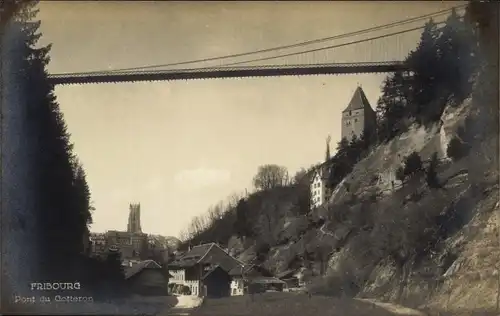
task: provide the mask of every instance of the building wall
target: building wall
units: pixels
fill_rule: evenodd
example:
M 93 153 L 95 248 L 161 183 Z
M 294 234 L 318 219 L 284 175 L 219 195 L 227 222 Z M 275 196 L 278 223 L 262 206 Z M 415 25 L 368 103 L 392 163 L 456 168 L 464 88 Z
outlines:
M 243 294 L 245 294 L 244 290 L 245 284 L 244 280 L 240 277 L 235 277 L 237 278 L 233 278 L 230 284 L 230 290 L 231 296 L 245 295 Z
M 312 182 L 310 186 L 311 194 L 311 207 L 314 208 L 321 206 L 322 204 L 326 202 L 327 194 L 326 181 L 322 180 L 321 174 L 318 170 L 318 172 L 316 172 Z
M 172 276 L 173 276 L 170 280 L 171 283 L 182 284 L 184 284 L 185 278 L 185 270 L 181 269 L 183 270 L 171 270 L 169 271 Z
M 186 270 L 182 269 L 178 269 L 180 270 L 169 270 L 169 272 L 172 276 L 173 277 L 169 279 L 169 283 L 184 285 L 189 287 L 191 291 L 191 295 L 197 296 L 201 294 L 201 286 L 199 281 L 197 280 L 187 280 L 186 277 Z
M 350 141 L 355 134 L 358 138 L 364 129 L 365 125 L 365 114 L 363 109 L 353 111 L 349 111 L 342 113 L 342 138 L 346 138 Z
M 206 296 L 209 297 L 225 297 L 230 295 L 230 288 L 231 278 L 228 273 L 221 269 L 222 268 L 217 268 L 203 280 L 203 286 L 205 286 L 207 291 Z
M 342 123 L 341 134 L 342 138 L 346 138 L 350 141 L 355 134 L 359 138 L 365 129 L 372 131 L 374 131 L 376 127 L 376 115 L 374 111 L 370 110 L 359 109 L 354 111 L 349 111 L 342 113 Z
M 104 254 L 106 252 L 107 248 L 106 238 L 105 234 L 97 233 L 91 233 L 90 236 L 90 252 L 91 256 L 100 256 Z
M 146 268 L 130 279 L 129 284 L 132 288 L 133 292 L 144 295 L 168 295 L 168 279 L 164 275 L 162 269 L 148 269 Z
M 113 246 L 113 245 L 118 247 L 122 255 L 122 259 L 140 259 L 138 258 L 146 259 L 148 254 L 148 250 L 147 235 L 116 231 L 108 231 L 106 234 L 106 241 L 107 247 Z

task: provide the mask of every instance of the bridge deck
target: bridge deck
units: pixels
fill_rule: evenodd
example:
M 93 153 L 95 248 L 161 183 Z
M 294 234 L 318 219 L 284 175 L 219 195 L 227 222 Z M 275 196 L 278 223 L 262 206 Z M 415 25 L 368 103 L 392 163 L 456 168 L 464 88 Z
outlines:
M 322 75 L 341 74 L 372 73 L 379 73 L 410 70 L 401 62 L 389 62 L 385 63 L 336 64 L 302 66 L 298 65 L 288 66 L 266 66 L 223 68 L 215 69 L 211 68 L 151 71 L 92 73 L 59 74 L 49 75 L 50 82 L 55 85 L 66 84 L 81 84 L 104 83 L 153 81 L 187 80 L 200 79 L 227 78 L 262 77 L 286 76 Z

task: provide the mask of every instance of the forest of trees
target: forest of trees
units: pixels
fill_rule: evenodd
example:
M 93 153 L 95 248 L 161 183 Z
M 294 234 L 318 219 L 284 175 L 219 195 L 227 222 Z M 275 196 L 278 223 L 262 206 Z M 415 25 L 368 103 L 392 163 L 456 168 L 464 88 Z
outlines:
M 308 177 L 313 169 L 307 170 L 301 169 L 291 178 L 286 167 L 270 164 L 259 167 L 253 179 L 255 192 L 248 194 L 234 194 L 212 207 L 205 213 L 193 218 L 187 228 L 180 235 L 183 244 L 180 248 L 184 248 L 191 244 L 196 244 L 215 241 L 225 245 L 234 234 L 241 239 L 252 238 L 263 239 L 270 240 L 277 239 L 273 231 L 275 222 L 283 200 L 292 201 L 293 205 L 292 213 L 296 215 L 308 213 L 310 206 L 310 194 Z
M 8 20 L 14 21 L 26 40 L 17 53 L 22 57 L 22 63 L 18 69 L 19 73 L 18 91 L 24 103 L 16 105 L 26 107 L 26 119 L 30 141 L 29 148 L 33 173 L 30 177 L 36 192 L 35 201 L 35 218 L 37 234 L 36 246 L 39 262 L 32 262 L 40 266 L 44 280 L 83 280 L 97 279 L 106 280 L 107 273 L 99 276 L 98 269 L 105 270 L 116 265 L 117 259 L 112 257 L 100 264 L 91 264 L 84 250 L 85 239 L 88 234 L 88 225 L 92 223 L 92 209 L 90 193 L 84 168 L 74 153 L 73 148 L 63 115 L 56 100 L 53 87 L 48 80 L 47 66 L 50 60 L 50 45 L 43 47 L 37 47 L 37 43 L 41 35 L 38 30 L 40 22 L 35 22 L 37 1 L 23 1 L 9 0 L 0 2 L 2 37 Z
M 378 144 L 386 142 L 407 131 L 411 124 L 427 125 L 439 122 L 446 105 L 457 105 L 470 95 L 473 81 L 471 80 L 477 71 L 479 63 L 477 34 L 474 27 L 471 27 L 470 14 L 468 9 L 463 19 L 453 10 L 443 25 L 439 26 L 431 19 L 426 23 L 417 46 L 404 61 L 410 66 L 412 72 L 398 72 L 390 74 L 384 81 L 381 90 L 381 95 L 377 103 L 376 111 L 377 115 L 377 135 L 369 135 L 363 134 L 360 139 L 354 138 L 349 142 L 345 137 L 338 144 L 336 153 L 329 162 L 330 170 L 329 187 L 334 188 L 350 172 L 356 163 L 367 155 L 370 148 Z M 453 154 L 459 150 L 455 140 Z

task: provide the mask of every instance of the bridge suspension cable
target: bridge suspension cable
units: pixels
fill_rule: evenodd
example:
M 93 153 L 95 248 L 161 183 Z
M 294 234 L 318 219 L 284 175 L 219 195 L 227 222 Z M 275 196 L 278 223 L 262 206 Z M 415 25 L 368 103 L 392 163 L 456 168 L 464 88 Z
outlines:
M 164 64 L 138 67 L 123 68 L 101 71 L 81 72 L 78 74 L 88 74 L 108 72 L 119 72 L 150 69 L 155 68 L 168 67 L 214 61 L 246 56 L 262 53 L 264 53 L 286 49 L 295 48 L 324 42 L 334 40 L 351 37 L 363 34 L 386 29 L 408 24 L 447 14 L 453 10 L 462 9 L 467 5 L 460 5 L 452 8 L 431 13 L 408 19 L 398 21 L 365 29 L 323 38 L 282 46 L 242 53 L 233 54 L 215 57 L 192 60 L 188 61 Z M 226 65 L 235 65 L 247 62 L 239 62 L 237 63 L 231 63 Z M 328 47 L 324 49 L 334 48 L 332 47 Z M 302 54 L 305 52 L 299 52 L 298 54 Z M 287 56 L 279 56 L 283 58 Z
M 321 51 L 329 49 L 342 47 L 361 43 L 370 41 L 389 37 L 402 34 L 411 32 L 422 29 L 426 26 L 417 27 L 400 31 L 369 38 L 350 42 L 318 48 L 304 51 L 284 54 L 273 56 L 237 62 L 226 64 L 223 66 L 231 66 L 245 64 L 254 62 L 258 61 L 262 61 L 292 56 Z M 195 69 L 202 69 L 217 68 L 215 67 L 207 67 L 203 68 L 192 68 Z M 436 22 L 436 25 L 441 25 L 445 23 L 444 21 L 440 22 Z
M 248 60 L 226 64 L 224 66 L 212 67 L 200 67 L 185 69 L 173 69 L 169 71 L 181 70 L 186 71 L 202 71 L 232 69 L 228 66 L 235 66 L 254 62 L 274 59 L 309 53 L 347 46 L 389 37 L 423 29 L 426 26 L 421 26 L 381 35 L 360 40 L 334 45 L 304 51 L 285 54 Z M 66 75 L 82 76 L 83 75 L 96 75 L 120 73 L 123 74 L 128 73 L 133 74 L 135 73 L 160 72 L 167 70 L 149 70 L 142 69 L 120 71 L 116 70 L 112 71 L 90 72 L 82 72 L 67 74 L 53 74 L 52 77 L 58 77 Z M 442 21 L 440 22 L 436 22 L 436 25 L 441 25 L 446 22 Z M 264 66 L 255 66 L 258 67 L 266 67 Z

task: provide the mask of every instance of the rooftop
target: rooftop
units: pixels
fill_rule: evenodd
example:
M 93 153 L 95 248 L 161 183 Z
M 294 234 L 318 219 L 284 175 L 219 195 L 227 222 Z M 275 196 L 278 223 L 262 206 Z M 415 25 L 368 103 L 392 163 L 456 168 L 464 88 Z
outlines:
M 369 110 L 373 111 L 367 98 L 363 90 L 360 86 L 358 86 L 355 91 L 347 107 L 344 109 L 342 113 L 361 109 Z
M 191 267 L 197 264 L 202 263 L 209 263 L 216 264 L 227 272 L 228 272 L 232 269 L 239 264 L 243 264 L 228 254 L 219 245 L 215 243 L 211 243 L 207 244 L 204 244 L 192 247 L 192 249 L 188 251 L 183 255 L 169 265 L 170 267 L 186 268 Z M 215 252 L 210 252 L 215 247 L 221 251 Z
M 132 265 L 132 266 L 125 269 L 125 278 L 128 279 L 145 269 L 161 269 L 161 267 L 159 264 L 152 260 L 144 260 L 146 261 L 141 261 Z

